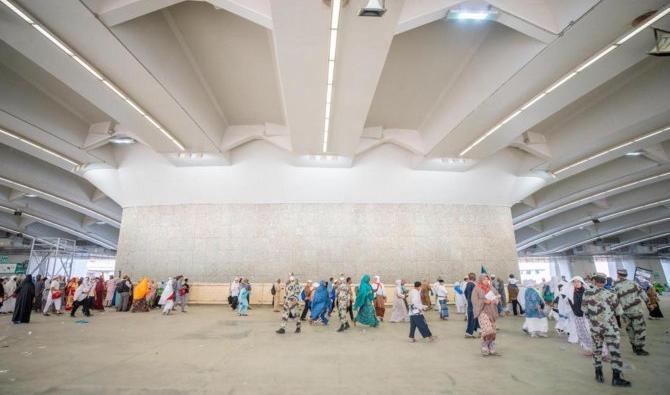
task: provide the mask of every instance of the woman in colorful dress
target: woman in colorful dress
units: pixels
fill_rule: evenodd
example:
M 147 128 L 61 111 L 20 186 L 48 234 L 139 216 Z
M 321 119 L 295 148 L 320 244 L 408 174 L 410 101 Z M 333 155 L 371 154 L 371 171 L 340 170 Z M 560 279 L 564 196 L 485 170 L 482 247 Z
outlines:
M 496 289 L 491 286 L 490 279 L 487 273 L 481 274 L 473 291 L 471 299 L 473 304 L 473 316 L 478 320 L 482 340 L 481 347 L 482 356 L 496 355 L 496 321 L 499 315 L 497 307 L 500 298 Z
M 153 280 L 149 280 L 149 291 L 145 299 L 149 308 L 150 309 L 154 307 L 154 303 L 156 295 L 156 290 L 157 290 L 155 282 Z
M 356 297 L 356 300 L 352 309 L 357 312 L 355 320 L 361 324 L 376 327 L 379 322 L 376 317 L 373 302 L 375 298 L 375 294 L 370 283 L 370 276 L 366 274 L 362 276 Z
M 527 280 L 525 283 L 526 290 L 523 296 L 525 298 L 526 314 L 525 320 L 522 329 L 532 337 L 547 337 L 548 327 L 548 320 L 544 311 L 545 303 L 536 288 L 533 280 Z
M 170 277 L 162 290 L 158 304 L 163 307 L 162 314 L 165 315 L 169 315 L 174 305 L 175 295 L 173 283 L 175 281 Z
M 395 284 L 396 284 L 393 306 L 390 322 L 394 323 L 401 322 L 409 322 L 407 299 L 408 293 L 405 288 L 402 280 L 396 280 Z
M 147 278 L 143 278 L 139 284 L 133 288 L 133 302 L 131 312 L 149 312 L 149 307 L 147 303 L 146 298 L 149 292 L 149 281 Z
M 114 294 L 116 286 L 116 281 L 113 276 L 114 275 L 110 275 L 109 279 L 105 282 L 105 297 L 104 306 L 106 307 L 110 307 L 113 305 L 114 299 Z
M 330 303 L 330 299 L 328 293 L 328 288 L 325 282 L 321 281 L 320 283 L 316 284 L 315 290 L 312 297 L 312 305 L 310 319 L 310 323 L 314 323 L 320 320 L 324 325 L 328 325 L 328 319 L 327 315 L 329 310 Z
M 372 290 L 375 295 L 374 304 L 376 317 L 382 322 L 384 318 L 385 310 L 386 295 L 384 286 L 381 281 L 380 276 L 374 276 L 374 280 L 372 286 Z
M 65 299 L 66 297 L 65 310 L 67 311 L 71 311 L 73 307 L 75 293 L 78 287 L 78 280 L 76 277 L 72 277 L 66 286 L 65 291 Z
M 104 310 L 104 303 L 106 294 L 105 289 L 104 279 L 102 275 L 96 280 L 94 291 L 94 301 L 93 308 L 96 310 Z

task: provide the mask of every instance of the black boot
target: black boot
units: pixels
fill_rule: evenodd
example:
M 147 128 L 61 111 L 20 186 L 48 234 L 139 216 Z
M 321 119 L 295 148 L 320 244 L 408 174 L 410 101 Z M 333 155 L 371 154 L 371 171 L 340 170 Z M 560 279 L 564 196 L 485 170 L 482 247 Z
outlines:
M 350 326 L 348 322 L 345 323 L 345 329 L 344 327 L 345 330 L 350 328 Z
M 298 326 L 295 330 L 295 333 L 300 333 L 301 332 L 301 328 L 299 327 Z
M 279 334 L 283 334 L 285 333 L 285 329 L 283 328 L 281 328 L 277 330 L 276 333 Z
M 645 356 L 649 355 L 649 352 L 645 351 L 642 346 L 636 346 L 638 347 L 634 347 L 634 352 L 636 355 Z
M 628 387 L 632 385 L 629 381 L 625 380 L 621 377 L 621 372 L 616 370 L 613 370 L 612 386 Z
M 595 380 L 600 383 L 604 383 L 604 379 L 603 374 L 602 367 L 596 367 L 595 370 Z
M 342 332 L 346 329 L 344 325 L 342 324 L 337 331 L 338 332 Z

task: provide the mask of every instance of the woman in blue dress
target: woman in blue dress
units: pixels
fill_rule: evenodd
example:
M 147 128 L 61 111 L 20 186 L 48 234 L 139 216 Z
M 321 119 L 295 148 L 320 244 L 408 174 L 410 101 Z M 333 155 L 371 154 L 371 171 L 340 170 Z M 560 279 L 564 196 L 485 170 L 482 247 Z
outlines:
M 353 307 L 353 311 L 357 311 L 356 320 L 359 323 L 373 327 L 377 326 L 379 322 L 376 316 L 373 303 L 375 296 L 370 283 L 370 276 L 366 274 L 361 279 L 360 285 L 359 285 L 355 303 Z
M 328 313 L 330 304 L 330 300 L 328 292 L 328 288 L 325 282 L 321 281 L 316 289 L 313 294 L 312 300 L 311 315 L 311 322 L 315 322 L 320 319 L 326 326 L 328 323 Z
M 524 293 L 526 318 L 522 329 L 531 335 L 531 337 L 547 337 L 548 327 L 548 320 L 544 312 L 545 305 L 543 299 L 535 288 L 535 283 L 531 279 L 525 283 L 526 288 Z
M 248 314 L 249 301 L 248 296 L 249 296 L 249 292 L 247 287 L 240 287 L 240 289 L 238 299 L 238 312 L 240 316 L 247 316 Z M 248 279 L 243 281 L 248 282 Z

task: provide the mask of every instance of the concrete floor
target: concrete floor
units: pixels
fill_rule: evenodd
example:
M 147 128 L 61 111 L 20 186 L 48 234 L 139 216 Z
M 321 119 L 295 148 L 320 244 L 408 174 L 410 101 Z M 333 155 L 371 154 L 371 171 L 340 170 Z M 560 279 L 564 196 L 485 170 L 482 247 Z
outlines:
M 625 377 L 633 382 L 633 389 L 614 389 L 608 383 L 612 372 L 607 368 L 605 386 L 593 381 L 591 359 L 580 355 L 579 348 L 554 335 L 547 339 L 530 339 L 520 331 L 522 318 L 501 318 L 498 342 L 502 356 L 485 358 L 479 355 L 479 341 L 463 339 L 464 325 L 461 314 L 447 322 L 439 322 L 434 312 L 429 313 L 429 326 L 439 338 L 435 343 L 407 343 L 408 324 L 384 324 L 378 329 L 354 328 L 343 334 L 335 332 L 335 322 L 328 327 L 305 327 L 302 334 L 275 335 L 280 316 L 266 307 L 255 307 L 246 318 L 239 317 L 224 306 L 191 306 L 188 313 L 165 317 L 156 312 L 136 314 L 109 312 L 95 314 L 84 326 L 67 317 L 33 315 L 33 321 L 27 325 L 12 326 L 9 316 L 0 316 L 0 394 L 55 394 L 66 393 L 117 394 L 188 394 L 211 393 L 221 394 L 340 393 L 354 394 L 429 393 L 473 393 L 502 394 L 613 393 L 667 394 L 670 387 L 670 340 L 668 319 L 648 322 L 648 350 L 653 354 L 649 357 L 634 356 L 624 334 Z

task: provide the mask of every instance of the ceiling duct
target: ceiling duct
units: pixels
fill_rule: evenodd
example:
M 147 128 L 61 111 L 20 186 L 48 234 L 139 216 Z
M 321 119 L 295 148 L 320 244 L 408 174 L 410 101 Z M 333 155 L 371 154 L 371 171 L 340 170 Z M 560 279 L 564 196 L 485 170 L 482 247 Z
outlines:
M 386 11 L 385 4 L 385 0 L 368 0 L 366 5 L 360 9 L 358 16 L 369 17 L 382 17 Z

